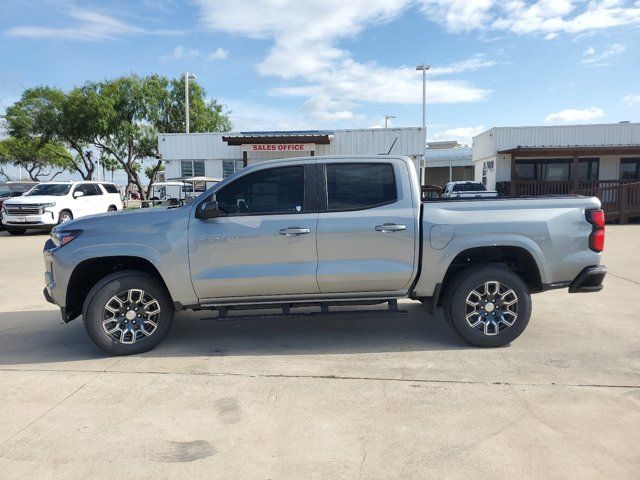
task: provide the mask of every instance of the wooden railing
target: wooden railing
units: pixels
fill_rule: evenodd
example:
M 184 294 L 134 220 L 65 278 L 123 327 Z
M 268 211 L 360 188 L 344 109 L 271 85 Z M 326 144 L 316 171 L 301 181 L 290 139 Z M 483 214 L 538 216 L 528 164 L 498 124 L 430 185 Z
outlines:
M 542 182 L 530 181 L 515 181 L 513 186 L 514 196 L 537 196 L 548 195 L 577 194 L 587 196 L 594 196 L 599 198 L 608 220 L 617 220 L 621 223 L 626 223 L 630 217 L 640 217 L 640 183 L 636 180 L 600 180 L 596 181 L 578 181 L 577 189 L 573 189 L 573 182 L 569 181 Z M 500 195 L 511 195 L 512 190 L 511 181 L 497 183 L 496 189 Z

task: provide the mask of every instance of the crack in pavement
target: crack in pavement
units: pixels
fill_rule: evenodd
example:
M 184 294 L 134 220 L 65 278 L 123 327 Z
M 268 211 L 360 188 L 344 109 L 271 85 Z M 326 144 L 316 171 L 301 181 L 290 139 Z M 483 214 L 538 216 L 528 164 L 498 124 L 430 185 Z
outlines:
M 66 373 L 95 373 L 99 374 L 69 396 L 71 396 L 100 375 L 106 373 L 132 375 L 148 375 L 221 377 L 267 378 L 328 380 L 345 381 L 375 381 L 409 383 L 436 384 L 476 385 L 497 386 L 517 386 L 550 387 L 632 389 L 640 389 L 640 385 L 622 384 L 576 383 L 561 383 L 553 382 L 545 383 L 484 381 L 464 380 L 427 379 L 413 378 L 376 377 L 358 376 L 334 375 L 274 374 L 254 374 L 239 372 L 169 372 L 148 370 L 140 371 L 112 370 L 76 370 L 54 369 L 28 369 L 0 368 L 0 372 L 43 372 Z
M 627 278 L 613 273 L 609 271 L 608 273 L 607 271 L 607 275 L 610 275 L 616 278 L 624 280 L 635 284 L 640 285 L 640 282 L 638 281 Z
M 109 373 L 106 371 L 98 371 L 96 375 L 85 382 L 68 395 L 42 413 L 37 417 L 14 433 L 1 443 L 0 444 L 0 448 L 6 444 L 18 435 L 46 416 L 55 409 L 64 403 L 89 384 L 99 377 L 105 373 Z M 77 372 L 80 373 L 93 373 L 90 371 L 85 372 Z M 7 371 L 9 370 L 4 370 L 0 369 L 0 371 Z M 72 373 L 77 373 L 70 371 L 66 371 Z M 19 370 L 11 370 L 14 371 L 21 371 Z

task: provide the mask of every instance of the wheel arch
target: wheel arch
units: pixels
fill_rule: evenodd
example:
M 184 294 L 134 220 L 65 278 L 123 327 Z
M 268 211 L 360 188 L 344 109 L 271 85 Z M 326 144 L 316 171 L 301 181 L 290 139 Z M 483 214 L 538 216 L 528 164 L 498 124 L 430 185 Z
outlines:
M 450 263 L 440 285 L 437 297 L 437 306 L 441 306 L 446 291 L 453 278 L 466 268 L 478 265 L 505 265 L 522 279 L 533 294 L 543 290 L 543 282 L 540 268 L 535 258 L 526 248 L 518 246 L 494 245 L 468 248 L 457 254 Z
M 144 272 L 159 280 L 167 292 L 172 302 L 171 294 L 161 274 L 152 262 L 145 258 L 137 256 L 108 256 L 87 259 L 76 265 L 69 278 L 66 293 L 66 320 L 70 321 L 80 315 L 87 295 L 93 286 L 103 278 L 114 272 L 126 270 L 132 270 Z

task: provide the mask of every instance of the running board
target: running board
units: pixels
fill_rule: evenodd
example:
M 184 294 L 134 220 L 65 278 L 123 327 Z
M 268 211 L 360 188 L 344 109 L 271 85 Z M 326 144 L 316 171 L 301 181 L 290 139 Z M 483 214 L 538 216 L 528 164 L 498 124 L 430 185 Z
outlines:
M 262 313 L 233 315 L 229 315 L 230 311 L 238 309 L 223 307 L 217 307 L 218 315 L 214 317 L 207 317 L 200 319 L 203 321 L 232 321 L 250 319 L 278 319 L 290 317 L 298 317 L 335 316 L 361 315 L 376 316 L 399 315 L 407 315 L 408 311 L 398 309 L 397 300 L 388 300 L 388 309 L 346 310 L 329 310 L 330 306 L 336 305 L 319 304 L 321 310 L 318 312 L 291 312 L 291 305 L 287 304 L 276 307 L 281 309 L 281 313 L 260 314 Z

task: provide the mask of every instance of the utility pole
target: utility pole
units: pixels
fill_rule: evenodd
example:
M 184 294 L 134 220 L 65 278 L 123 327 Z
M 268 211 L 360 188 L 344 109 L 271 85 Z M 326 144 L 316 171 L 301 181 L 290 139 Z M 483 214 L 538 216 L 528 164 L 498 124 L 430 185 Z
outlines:
M 185 129 L 186 133 L 189 133 L 190 127 L 190 123 L 189 100 L 189 78 L 197 79 L 196 75 L 188 72 L 184 72 L 185 82 Z
M 422 71 L 422 128 L 424 136 L 423 143 L 424 154 L 425 168 L 426 170 L 426 149 L 427 147 L 426 142 L 427 138 L 426 125 L 426 73 L 431 67 L 424 62 L 420 65 L 416 66 L 416 71 Z M 421 180 L 422 183 L 422 177 Z

